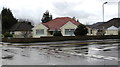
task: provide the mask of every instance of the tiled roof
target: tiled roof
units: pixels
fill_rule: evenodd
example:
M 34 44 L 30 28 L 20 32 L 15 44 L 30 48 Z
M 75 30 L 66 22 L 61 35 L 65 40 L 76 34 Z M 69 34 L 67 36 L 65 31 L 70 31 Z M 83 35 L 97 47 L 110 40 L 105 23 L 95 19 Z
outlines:
M 102 28 L 106 29 L 112 26 L 114 26 L 118 28 L 119 26 L 120 28 L 120 18 L 114 18 L 110 20 L 106 22 L 105 22 L 102 24 L 94 28 L 97 29 L 104 29 Z
M 69 22 L 69 21 L 78 26 L 80 23 L 71 18 L 67 17 L 58 17 L 60 18 L 56 18 L 48 22 L 44 23 L 41 23 L 50 29 L 49 30 L 49 31 L 53 31 L 57 29 L 57 30 L 61 30 L 59 29 L 68 22 Z
M 11 27 L 10 31 L 30 31 L 31 30 L 33 26 L 27 23 L 19 22 L 17 23 Z
M 114 26 L 112 26 L 107 29 L 108 30 L 118 30 L 118 28 Z
M 104 24 L 104 22 L 99 22 L 95 23 L 91 25 L 86 25 L 89 27 L 93 29 L 94 29 L 102 24 Z

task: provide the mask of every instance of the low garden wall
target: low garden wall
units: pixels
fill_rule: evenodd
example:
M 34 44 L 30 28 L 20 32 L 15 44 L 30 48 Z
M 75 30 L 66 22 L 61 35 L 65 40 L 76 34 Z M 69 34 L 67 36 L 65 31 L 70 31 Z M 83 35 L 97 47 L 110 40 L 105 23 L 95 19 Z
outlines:
M 6 42 L 17 43 L 27 43 L 40 42 L 48 42 L 57 41 L 61 41 L 74 40 L 88 40 L 101 39 L 120 39 L 120 36 L 114 35 L 107 35 L 103 36 L 61 36 L 51 37 L 47 37 L 33 38 L 2 38 L 2 42 Z

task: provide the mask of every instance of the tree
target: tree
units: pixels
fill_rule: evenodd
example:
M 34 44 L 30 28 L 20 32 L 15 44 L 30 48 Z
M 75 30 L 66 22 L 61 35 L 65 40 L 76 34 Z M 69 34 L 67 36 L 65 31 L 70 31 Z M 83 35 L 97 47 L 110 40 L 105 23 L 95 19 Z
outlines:
M 85 35 L 88 33 L 88 30 L 85 25 L 81 24 L 76 28 L 76 31 L 75 29 L 74 33 L 76 36 Z
M 31 22 L 28 20 L 20 19 L 18 23 L 24 23 L 24 26 L 26 23 L 26 25 L 31 27 L 32 29 L 33 25 L 32 22 Z M 25 31 L 21 31 L 23 37 L 26 38 L 31 37 L 31 32 L 28 30 L 23 30 Z
M 72 18 L 72 19 L 78 22 L 80 21 L 75 17 Z
M 10 9 L 6 8 L 3 8 L 2 12 L 1 10 L 2 18 L 2 33 L 8 32 L 11 27 L 15 24 L 17 23 L 17 19 L 15 18 L 14 17 Z
M 77 21 L 78 22 L 79 22 L 78 18 Z
M 46 11 L 43 15 L 42 19 L 40 20 L 44 23 L 47 22 L 51 20 L 52 20 L 52 15 L 49 14 L 49 11 Z
M 26 23 L 32 26 L 35 24 L 31 23 L 33 22 L 27 19 L 19 19 L 18 22 L 22 23 Z
M 76 20 L 76 17 L 71 18 L 75 20 Z
M 31 33 L 28 31 L 22 31 L 22 34 L 24 38 L 26 38 L 31 37 Z
M 5 32 L 4 37 L 13 37 L 13 35 L 8 32 Z
M 60 31 L 56 30 L 55 31 L 53 35 L 54 36 L 62 36 L 62 33 Z

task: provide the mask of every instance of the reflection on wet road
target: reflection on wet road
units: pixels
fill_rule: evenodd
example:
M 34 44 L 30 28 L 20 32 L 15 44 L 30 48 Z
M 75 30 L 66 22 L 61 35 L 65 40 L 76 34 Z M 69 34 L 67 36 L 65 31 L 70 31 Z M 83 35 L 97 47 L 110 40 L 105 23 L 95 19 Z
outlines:
M 9 46 L 7 45 L 3 45 L 2 52 L 2 64 L 5 65 L 118 65 L 119 57 L 118 59 L 118 54 L 119 40 L 115 39 L 110 39 L 106 40 L 96 40 L 78 41 L 66 41 L 56 42 L 38 43 L 31 43 L 29 44 L 34 46 L 19 46 L 22 44 L 13 44 Z M 3 44 L 7 44 L 9 43 L 5 43 Z

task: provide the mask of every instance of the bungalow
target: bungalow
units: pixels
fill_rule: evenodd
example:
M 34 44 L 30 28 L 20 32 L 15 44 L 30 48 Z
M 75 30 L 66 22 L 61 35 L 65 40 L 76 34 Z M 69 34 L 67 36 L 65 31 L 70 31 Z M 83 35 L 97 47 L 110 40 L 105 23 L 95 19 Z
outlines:
M 118 35 L 119 31 L 120 23 L 120 18 L 114 18 L 106 22 L 98 23 L 100 24 L 97 23 L 90 26 L 89 27 L 91 28 L 91 32 L 93 32 L 89 35 Z
M 50 21 L 45 23 L 41 23 L 37 25 L 33 28 L 32 27 L 33 32 L 33 36 L 34 38 L 38 38 L 42 36 L 53 36 L 54 31 L 56 30 L 61 31 L 62 35 L 65 36 L 74 36 L 74 32 L 78 25 L 82 23 L 80 23 L 71 18 L 67 17 L 58 17 L 60 18 L 56 18 Z
M 107 27 L 105 35 L 118 35 L 118 28 L 114 26 L 112 26 L 108 28 Z
M 23 22 L 19 22 L 17 23 L 11 27 L 10 32 L 12 35 L 13 33 L 13 38 L 21 38 L 32 37 L 32 32 L 31 34 L 32 30 L 31 30 L 33 27 L 31 24 Z

